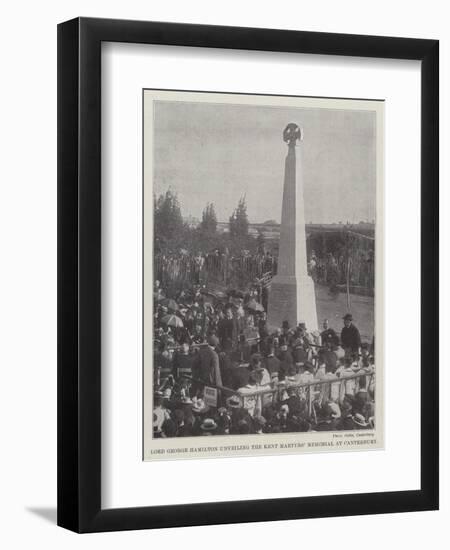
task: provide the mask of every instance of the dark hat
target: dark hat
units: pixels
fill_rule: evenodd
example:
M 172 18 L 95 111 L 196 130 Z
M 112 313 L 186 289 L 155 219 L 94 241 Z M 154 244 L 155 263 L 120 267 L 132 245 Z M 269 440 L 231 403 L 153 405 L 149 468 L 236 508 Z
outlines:
M 305 419 L 299 415 L 294 415 L 289 418 L 288 425 L 289 430 L 296 432 L 306 432 L 310 430 L 311 426 L 311 424 Z
M 262 360 L 262 358 L 261 354 L 257 353 L 253 353 L 250 358 L 250 362 L 252 365 L 256 365 L 258 363 Z
M 255 429 L 259 429 L 263 428 L 266 424 L 266 419 L 262 416 L 256 416 L 254 417 L 253 418 L 253 424 Z
M 352 321 L 353 319 L 352 315 L 349 313 L 348 313 L 343 317 L 343 321 L 344 320 Z
M 167 437 L 175 437 L 177 432 L 177 427 L 174 421 L 170 419 L 166 419 L 163 424 L 162 426 L 162 430 L 166 436 Z
M 282 328 L 284 329 L 288 329 L 289 327 L 289 322 L 286 320 L 282 322 Z
M 216 429 L 217 427 L 217 425 L 213 418 L 206 418 L 200 426 L 201 430 L 206 431 L 212 431 Z
M 238 423 L 237 427 L 238 429 L 238 433 L 241 434 L 249 434 L 250 432 L 250 427 L 247 421 L 243 419 L 241 419 Z
M 208 338 L 208 344 L 212 347 L 217 347 L 219 344 L 219 339 L 213 334 L 211 334 Z
M 233 408 L 240 408 L 241 406 L 241 402 L 238 396 L 237 395 L 233 395 L 226 399 L 226 403 L 228 407 Z
M 314 371 L 314 366 L 312 362 L 306 361 L 304 364 L 304 368 L 309 371 L 311 372 Z

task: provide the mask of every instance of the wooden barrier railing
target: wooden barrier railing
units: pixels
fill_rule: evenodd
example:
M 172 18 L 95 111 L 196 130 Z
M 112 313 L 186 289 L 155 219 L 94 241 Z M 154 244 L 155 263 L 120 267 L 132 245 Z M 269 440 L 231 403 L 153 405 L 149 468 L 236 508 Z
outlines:
M 291 392 L 307 401 L 309 415 L 314 414 L 313 402 L 317 399 L 321 402 L 330 400 L 341 402 L 346 394 L 354 395 L 361 390 L 374 389 L 375 379 L 375 372 L 368 372 L 362 369 L 354 374 L 331 378 L 314 379 L 308 382 L 280 381 L 254 390 L 244 392 L 220 385 L 208 384 L 201 380 L 187 376 L 192 382 L 217 389 L 220 395 L 219 400 L 224 405 L 227 397 L 236 396 L 239 400 L 242 407 L 255 409 L 260 412 L 266 405 L 277 404 L 287 399 L 287 391 Z
M 241 406 L 247 407 L 250 400 L 261 401 L 254 406 L 261 409 L 265 406 L 272 403 L 275 404 L 285 400 L 287 397 L 287 390 L 293 391 L 295 395 L 303 398 L 307 400 L 309 414 L 313 414 L 313 401 L 318 398 L 322 402 L 329 399 L 341 402 L 346 394 L 355 394 L 362 389 L 367 390 L 374 387 L 375 373 L 361 370 L 361 371 L 352 375 L 346 375 L 334 378 L 318 379 L 314 379 L 309 382 L 280 382 L 276 386 L 269 388 L 261 388 L 254 391 L 243 394 L 242 392 L 230 390 L 240 399 Z M 229 387 L 224 389 L 229 391 Z

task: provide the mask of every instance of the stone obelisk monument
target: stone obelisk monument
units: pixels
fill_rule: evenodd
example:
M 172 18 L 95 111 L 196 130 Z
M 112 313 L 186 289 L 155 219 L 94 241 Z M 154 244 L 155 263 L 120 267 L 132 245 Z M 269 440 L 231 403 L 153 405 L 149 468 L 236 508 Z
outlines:
M 309 331 L 318 329 L 314 282 L 307 272 L 307 260 L 303 192 L 303 176 L 300 146 L 296 147 L 297 141 L 302 142 L 302 132 L 297 124 L 289 123 L 283 133 L 283 138 L 289 147 L 285 162 L 285 169 L 278 265 L 277 275 L 273 278 L 269 296 L 268 311 L 268 326 L 273 328 L 282 326 L 283 321 L 288 321 L 290 326 L 294 327 L 300 322 L 304 321 Z

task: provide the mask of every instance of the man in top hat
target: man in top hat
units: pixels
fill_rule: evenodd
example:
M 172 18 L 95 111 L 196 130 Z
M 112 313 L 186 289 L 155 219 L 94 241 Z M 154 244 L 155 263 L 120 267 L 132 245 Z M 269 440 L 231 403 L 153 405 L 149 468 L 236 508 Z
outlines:
M 344 322 L 344 326 L 341 332 L 341 340 L 342 346 L 347 352 L 358 353 L 359 355 L 361 344 L 361 339 L 359 331 L 357 327 L 353 323 L 353 319 L 351 314 L 347 313 L 343 318 Z
M 282 324 L 280 338 L 281 339 L 283 339 L 290 344 L 291 341 L 293 337 L 293 332 L 287 320 L 286 320 L 282 322 Z

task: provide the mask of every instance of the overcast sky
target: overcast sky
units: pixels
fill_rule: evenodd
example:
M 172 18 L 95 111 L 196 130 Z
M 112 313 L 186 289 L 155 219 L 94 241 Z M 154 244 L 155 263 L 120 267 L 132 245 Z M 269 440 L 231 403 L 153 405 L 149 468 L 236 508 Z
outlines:
M 198 103 L 158 101 L 154 105 L 155 148 L 154 153 L 154 189 L 157 195 L 166 191 L 169 187 L 178 194 L 183 216 L 200 217 L 205 204 L 213 201 L 219 221 L 227 221 L 242 195 L 246 195 L 249 222 L 263 222 L 270 219 L 280 222 L 281 214 L 284 162 L 288 147 L 282 140 L 283 129 L 290 122 L 295 122 L 304 129 L 304 139 L 300 145 L 303 154 L 305 216 L 307 222 L 321 223 L 371 220 L 375 218 L 376 155 L 375 144 L 375 112 L 361 111 Z

